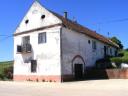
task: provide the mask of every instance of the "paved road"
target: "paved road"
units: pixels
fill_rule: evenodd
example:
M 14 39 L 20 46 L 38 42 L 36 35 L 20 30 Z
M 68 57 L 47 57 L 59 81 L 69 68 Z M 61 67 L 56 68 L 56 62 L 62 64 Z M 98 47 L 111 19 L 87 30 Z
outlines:
M 7 82 L 0 81 L 0 96 L 128 96 L 128 80 L 91 80 L 89 81 L 82 81 L 76 82 L 58 83 L 46 83 L 26 82 L 11 82 L 5 81 Z

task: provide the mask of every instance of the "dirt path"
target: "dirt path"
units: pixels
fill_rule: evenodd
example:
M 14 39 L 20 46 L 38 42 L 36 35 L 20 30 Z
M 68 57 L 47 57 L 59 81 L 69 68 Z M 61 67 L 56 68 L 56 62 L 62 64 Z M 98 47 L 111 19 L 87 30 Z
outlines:
M 0 81 L 0 96 L 128 96 L 128 80 L 92 80 L 90 81 L 82 81 L 76 82 L 58 83 L 46 83 L 26 82 L 7 82 Z

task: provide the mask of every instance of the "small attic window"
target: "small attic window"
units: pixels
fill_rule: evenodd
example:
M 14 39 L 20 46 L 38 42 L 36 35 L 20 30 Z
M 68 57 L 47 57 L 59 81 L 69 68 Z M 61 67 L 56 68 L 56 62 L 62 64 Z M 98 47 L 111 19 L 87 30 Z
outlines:
M 25 19 L 25 24 L 28 24 L 29 22 L 28 18 L 26 21 Z
M 90 42 L 92 41 L 88 40 L 88 44 L 92 43 Z
M 41 19 L 44 19 L 45 17 L 45 15 L 43 15 L 42 14 Z

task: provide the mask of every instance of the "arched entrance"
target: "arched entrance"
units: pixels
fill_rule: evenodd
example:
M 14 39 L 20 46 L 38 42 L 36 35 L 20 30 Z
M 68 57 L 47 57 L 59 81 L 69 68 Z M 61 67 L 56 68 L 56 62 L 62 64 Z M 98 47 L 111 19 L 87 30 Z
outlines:
M 75 56 L 72 60 L 72 71 L 73 75 L 75 78 L 76 79 L 82 79 L 84 76 L 85 63 L 83 57 L 79 55 Z

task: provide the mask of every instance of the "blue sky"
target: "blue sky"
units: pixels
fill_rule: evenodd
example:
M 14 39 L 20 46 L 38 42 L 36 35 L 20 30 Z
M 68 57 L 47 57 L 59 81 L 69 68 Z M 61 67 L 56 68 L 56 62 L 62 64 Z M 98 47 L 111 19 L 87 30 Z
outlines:
M 127 39 L 128 35 L 128 0 L 37 0 L 40 1 L 43 6 L 62 15 L 64 11 L 68 11 L 68 17 L 72 20 L 74 16 L 77 20 L 77 22 L 91 29 L 96 31 L 101 34 L 105 36 L 108 36 L 107 33 L 110 32 L 110 37 L 115 36 L 119 38 L 122 42 L 125 48 L 128 48 L 128 43 Z M 13 38 L 12 34 L 13 34 L 17 26 L 20 22 L 32 4 L 34 0 L 1 0 L 0 7 L 1 12 L 0 16 L 0 61 L 11 60 L 13 60 Z M 8 37 L 1 36 L 2 35 L 7 35 Z

